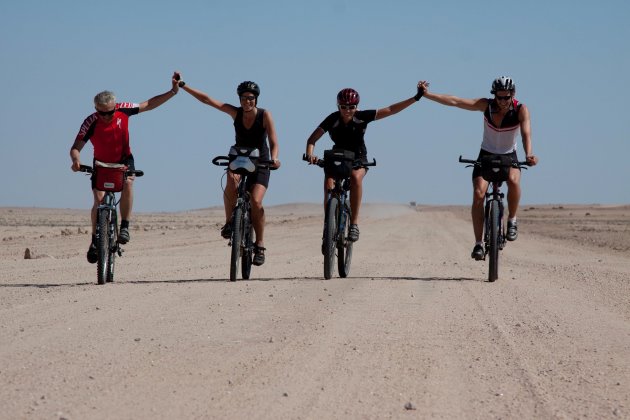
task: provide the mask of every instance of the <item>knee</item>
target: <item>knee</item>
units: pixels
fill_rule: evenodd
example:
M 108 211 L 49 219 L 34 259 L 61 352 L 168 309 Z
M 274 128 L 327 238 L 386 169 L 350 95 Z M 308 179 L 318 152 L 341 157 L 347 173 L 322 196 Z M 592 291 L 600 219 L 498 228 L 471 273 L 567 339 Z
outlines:
M 251 197 L 250 202 L 252 209 L 256 211 L 261 211 L 263 210 L 263 206 L 262 199 L 259 199 L 255 197 Z
M 479 188 L 475 188 L 473 192 L 473 204 L 478 204 L 483 203 L 485 196 L 485 191 Z

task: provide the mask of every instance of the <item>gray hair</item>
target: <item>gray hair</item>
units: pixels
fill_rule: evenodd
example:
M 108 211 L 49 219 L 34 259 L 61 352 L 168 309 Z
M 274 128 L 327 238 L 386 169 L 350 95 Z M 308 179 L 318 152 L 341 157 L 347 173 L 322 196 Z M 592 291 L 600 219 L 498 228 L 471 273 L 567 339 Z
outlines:
M 106 105 L 113 102 L 115 103 L 116 99 L 115 95 L 113 92 L 109 91 L 103 91 L 99 93 L 94 97 L 94 104 L 97 105 Z

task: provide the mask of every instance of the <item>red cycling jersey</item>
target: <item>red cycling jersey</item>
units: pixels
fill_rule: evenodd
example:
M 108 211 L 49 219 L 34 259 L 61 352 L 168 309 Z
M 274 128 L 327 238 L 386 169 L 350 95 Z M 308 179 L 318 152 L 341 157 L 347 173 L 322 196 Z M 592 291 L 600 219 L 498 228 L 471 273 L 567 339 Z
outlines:
M 116 103 L 116 110 L 110 123 L 106 123 L 100 118 L 96 112 L 85 119 L 77 135 L 76 140 L 91 141 L 94 148 L 94 159 L 104 162 L 111 163 L 119 163 L 131 155 L 131 151 L 129 143 L 128 121 L 129 117 L 139 113 L 139 105 L 134 103 Z

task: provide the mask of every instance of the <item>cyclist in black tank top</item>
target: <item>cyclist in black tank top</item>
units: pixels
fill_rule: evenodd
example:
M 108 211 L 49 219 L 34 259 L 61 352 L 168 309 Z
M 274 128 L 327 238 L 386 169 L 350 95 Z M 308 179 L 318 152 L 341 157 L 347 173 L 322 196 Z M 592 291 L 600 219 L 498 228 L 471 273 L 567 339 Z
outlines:
M 180 80 L 179 86 L 201 102 L 228 114 L 234 121 L 236 145 L 258 148 L 262 159 L 272 160 L 274 168 L 280 168 L 277 134 L 270 111 L 257 107 L 257 102 L 260 92 L 260 88 L 256 83 L 249 81 L 241 83 L 237 88 L 237 92 L 240 102 L 240 107 L 218 101 L 200 90 L 193 89 Z M 270 175 L 269 169 L 259 169 L 255 176 L 248 177 L 248 187 L 250 195 L 252 222 L 256 236 L 253 264 L 262 265 L 265 259 L 264 235 L 265 217 L 263 199 L 268 187 Z M 224 194 L 225 224 L 221 230 L 221 235 L 226 239 L 230 238 L 230 221 L 233 209 L 236 203 L 237 187 L 240 176 L 235 174 L 228 170 L 228 175 Z
M 370 122 L 393 115 L 403 110 L 420 99 L 422 95 L 420 81 L 417 85 L 417 94 L 410 98 L 381 109 L 359 111 L 358 106 L 360 98 L 357 91 L 347 88 L 340 91 L 337 96 L 337 111 L 330 114 L 313 132 L 307 140 L 306 155 L 310 164 L 316 163 L 318 158 L 314 154 L 315 143 L 328 131 L 336 147 L 354 152 L 357 159 L 361 158 L 367 160 L 367 149 L 365 145 L 364 136 L 367 126 Z M 353 170 L 351 176 L 350 201 L 352 215 L 349 236 L 349 240 L 356 242 L 359 238 L 358 220 L 362 196 L 362 182 L 368 170 L 364 167 Z M 324 188 L 324 208 L 326 205 L 327 191 L 333 187 L 333 178 L 325 177 Z

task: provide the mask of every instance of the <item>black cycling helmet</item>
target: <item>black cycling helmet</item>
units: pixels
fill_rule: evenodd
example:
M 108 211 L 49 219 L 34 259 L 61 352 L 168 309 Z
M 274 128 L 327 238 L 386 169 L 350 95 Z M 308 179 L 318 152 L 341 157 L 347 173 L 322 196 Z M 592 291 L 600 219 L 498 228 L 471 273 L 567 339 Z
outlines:
M 511 77 L 502 76 L 495 79 L 492 84 L 491 90 L 491 94 L 496 94 L 497 91 L 507 91 L 514 92 L 516 87 L 514 82 Z
M 340 91 L 337 96 L 337 103 L 345 105 L 358 105 L 360 100 L 359 94 L 356 90 L 349 88 L 345 88 Z
M 237 88 L 237 93 L 239 97 L 243 95 L 243 93 L 248 92 L 254 94 L 257 99 L 260 94 L 260 89 L 258 85 L 254 82 L 252 81 L 245 81 L 241 83 L 240 83 Z

